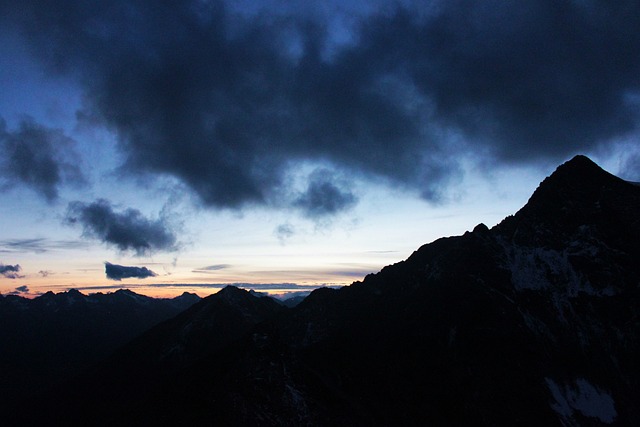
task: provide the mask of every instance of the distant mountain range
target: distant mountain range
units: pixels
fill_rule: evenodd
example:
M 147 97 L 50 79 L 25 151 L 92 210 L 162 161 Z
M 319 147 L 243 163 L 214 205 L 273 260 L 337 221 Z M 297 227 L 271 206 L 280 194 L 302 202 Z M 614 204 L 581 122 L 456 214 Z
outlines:
M 151 327 L 178 314 L 201 299 L 195 294 L 185 293 L 173 299 L 156 299 L 137 294 L 128 290 L 120 290 L 114 293 L 85 295 L 76 290 L 55 294 L 51 291 L 33 299 L 29 299 L 12 295 L 0 297 L 0 404 L 0 410 L 12 407 L 16 401 L 29 398 L 63 379 L 73 376 L 111 354 L 116 349 Z
M 583 155 L 565 163 L 544 180 L 522 209 L 491 229 L 482 224 L 461 236 L 442 238 L 421 247 L 408 258 L 341 289 L 318 289 L 293 309 L 233 287 L 226 288 L 143 333 L 105 359 L 52 391 L 34 395 L 24 407 L 39 409 L 18 411 L 16 423 L 82 425 L 298 425 L 391 426 L 401 425 L 564 426 L 640 426 L 640 187 L 607 173 Z

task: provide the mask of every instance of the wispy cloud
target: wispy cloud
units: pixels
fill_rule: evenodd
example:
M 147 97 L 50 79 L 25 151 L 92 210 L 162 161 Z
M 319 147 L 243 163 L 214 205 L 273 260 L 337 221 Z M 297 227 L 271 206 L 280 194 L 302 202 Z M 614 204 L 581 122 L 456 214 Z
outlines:
M 21 252 L 43 253 L 58 250 L 70 250 L 86 248 L 89 244 L 87 242 L 68 240 L 53 240 L 45 238 L 31 238 L 29 239 L 8 239 L 0 240 L 0 252 L 8 253 Z
M 285 223 L 277 226 L 274 231 L 275 236 L 276 236 L 282 245 L 289 239 L 294 236 L 296 232 L 294 226 L 289 223 Z
M 232 266 L 229 264 L 214 264 L 216 265 L 212 265 L 195 269 L 194 268 L 193 272 L 201 272 L 205 273 L 209 272 L 213 272 L 229 268 Z

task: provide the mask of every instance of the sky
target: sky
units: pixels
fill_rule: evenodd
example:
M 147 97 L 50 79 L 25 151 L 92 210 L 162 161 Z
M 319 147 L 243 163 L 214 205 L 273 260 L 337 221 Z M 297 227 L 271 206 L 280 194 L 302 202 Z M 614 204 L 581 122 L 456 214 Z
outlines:
M 523 206 L 540 181 L 562 162 L 583 153 L 611 172 L 626 179 L 640 182 L 640 2 L 580 0 L 466 1 L 308 1 L 107 0 L 95 3 L 76 0 L 0 0 L 0 293 L 30 296 L 73 288 L 86 292 L 111 291 L 122 287 L 153 296 L 173 296 L 189 290 L 203 296 L 231 283 L 269 292 L 301 291 L 320 286 L 343 286 L 409 256 L 417 247 L 441 237 L 461 234 L 482 222 L 491 227 Z

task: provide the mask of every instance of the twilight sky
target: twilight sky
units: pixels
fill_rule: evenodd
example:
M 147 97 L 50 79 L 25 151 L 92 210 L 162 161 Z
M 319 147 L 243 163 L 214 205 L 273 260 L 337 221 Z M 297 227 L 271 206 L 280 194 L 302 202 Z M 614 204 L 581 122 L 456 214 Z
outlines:
M 606 169 L 626 179 L 640 181 L 640 2 L 583 0 L 463 1 L 308 1 L 106 0 L 94 3 L 77 0 L 0 0 L 0 292 L 28 295 L 74 287 L 88 292 L 126 287 L 151 295 L 174 295 L 190 289 L 204 295 L 218 290 L 206 284 L 251 283 L 256 289 L 291 290 L 323 284 L 347 284 L 407 256 L 421 245 L 443 236 L 460 234 L 483 221 L 490 227 L 522 206 L 541 180 L 560 163 L 579 153 L 588 155 Z

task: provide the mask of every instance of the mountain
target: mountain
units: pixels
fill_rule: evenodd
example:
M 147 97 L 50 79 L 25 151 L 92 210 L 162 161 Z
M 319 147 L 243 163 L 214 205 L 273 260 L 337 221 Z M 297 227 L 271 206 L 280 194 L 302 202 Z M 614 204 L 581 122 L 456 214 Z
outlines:
M 85 295 L 73 289 L 67 292 L 57 293 L 50 292 L 33 299 L 11 296 L 0 297 L 0 373 L 0 393 L 3 397 L 0 406 L 10 407 L 15 400 L 23 399 L 77 373 L 107 356 L 117 348 L 149 328 L 185 310 L 200 299 L 196 294 L 185 293 L 173 299 L 156 299 L 137 294 L 128 290 L 119 290 L 113 293 Z
M 144 334 L 75 383 L 37 402 L 49 418 L 68 423 L 99 421 L 106 425 L 145 423 L 193 425 L 353 425 L 640 426 L 640 316 L 640 187 L 607 173 L 583 155 L 566 162 L 543 181 L 522 209 L 491 229 L 481 223 L 465 235 L 439 239 L 418 249 L 407 259 L 341 289 L 318 289 L 293 308 L 262 307 L 263 299 L 230 287 Z
M 71 403 L 74 407 L 72 411 L 62 410 L 59 425 L 96 425 L 96 414 L 100 414 L 100 424 L 117 424 L 122 420 L 136 424 L 149 424 L 148 411 L 156 411 L 153 407 L 167 392 L 168 384 L 175 385 L 175 381 L 193 366 L 240 340 L 258 324 L 287 309 L 274 299 L 228 285 L 217 293 L 201 300 L 180 314 L 157 325 L 126 344 L 101 363 L 68 382 L 54 394 L 51 408 L 44 405 L 42 412 L 30 414 L 38 417 L 30 422 L 35 425 L 45 422 L 39 415 L 46 414 L 47 423 L 55 422 L 57 410 Z M 43 393 L 44 400 L 48 400 L 53 396 Z M 56 399 L 63 395 L 62 403 Z M 191 397 L 191 390 L 184 394 Z M 166 402 L 168 409 L 173 406 Z

